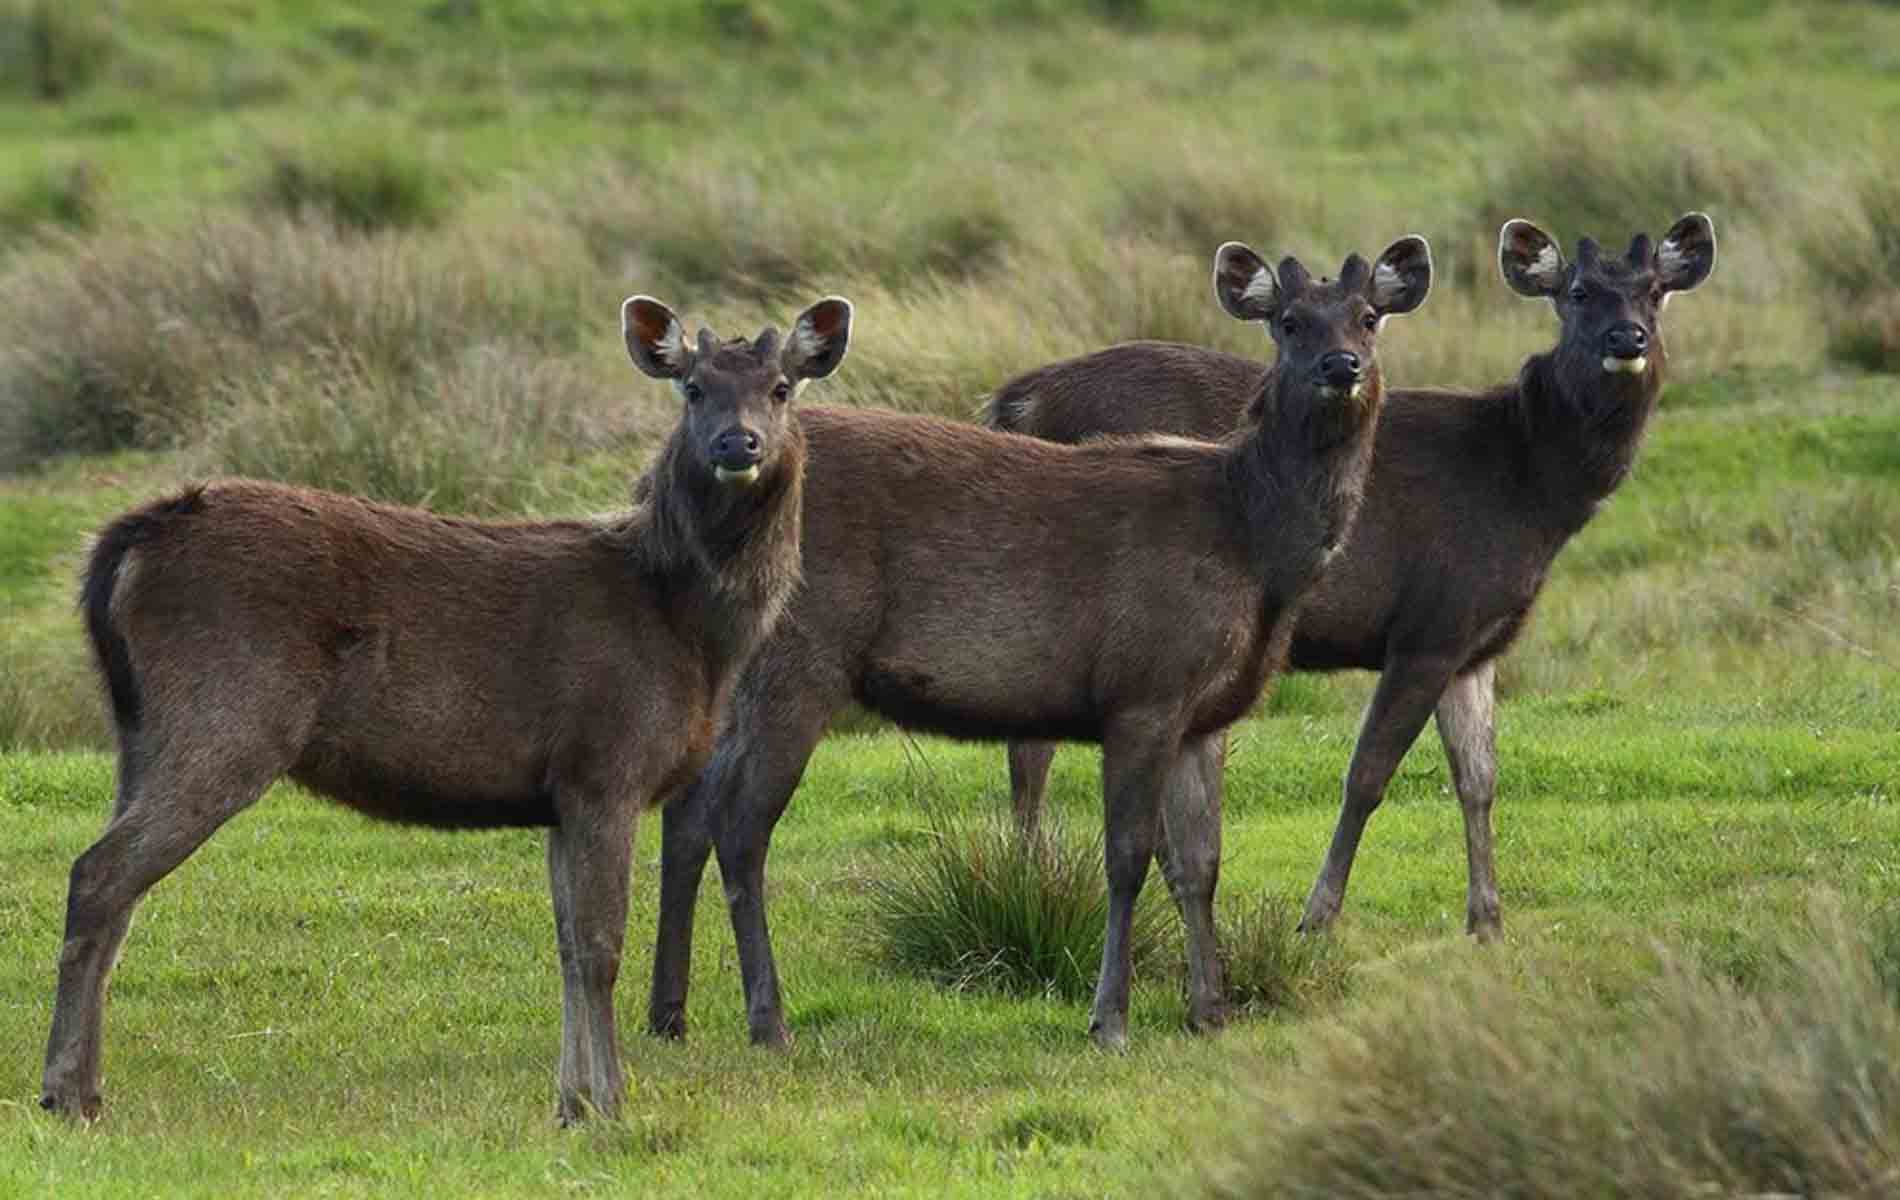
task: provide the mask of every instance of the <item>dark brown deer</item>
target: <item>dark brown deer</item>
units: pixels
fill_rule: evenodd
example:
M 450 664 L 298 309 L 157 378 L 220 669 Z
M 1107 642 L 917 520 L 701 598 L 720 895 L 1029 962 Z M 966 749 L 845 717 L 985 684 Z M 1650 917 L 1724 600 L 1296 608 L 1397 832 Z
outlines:
M 833 297 L 805 311 L 784 340 L 769 327 L 750 343 L 701 332 L 694 346 L 665 305 L 637 295 L 622 306 L 626 347 L 639 370 L 677 385 L 684 415 L 652 466 L 647 500 L 618 520 L 494 523 L 458 520 L 328 493 L 239 480 L 200 485 L 122 516 L 99 535 L 83 580 L 81 607 L 113 709 L 120 749 L 116 805 L 105 834 L 74 862 L 41 1104 L 89 1120 L 100 1112 L 102 1018 L 108 978 L 139 898 L 282 775 L 375 818 L 453 829 L 544 825 L 564 994 L 558 1095 L 563 1120 L 614 1110 L 623 1092 L 612 1002 L 626 925 L 631 837 L 638 812 L 691 780 L 704 763 L 737 672 L 784 608 L 798 581 L 805 442 L 787 401 L 803 381 L 832 373 L 848 346 L 851 306 Z
M 1513 382 L 1478 393 L 1393 390 L 1378 432 L 1366 499 L 1338 563 L 1329 570 L 1297 619 L 1289 666 L 1293 670 L 1371 669 L 1381 671 L 1345 782 L 1343 808 L 1329 852 L 1305 908 L 1302 928 L 1322 929 L 1338 914 L 1361 833 L 1397 766 L 1434 710 L 1464 815 L 1468 862 L 1468 931 L 1489 938 L 1500 926 L 1490 818 L 1496 779 L 1494 708 L 1495 661 L 1518 636 L 1555 555 L 1621 481 L 1632 464 L 1663 383 L 1667 362 L 1658 319 L 1670 294 L 1699 286 L 1714 266 L 1715 240 L 1708 217 L 1690 212 L 1655 245 L 1639 234 L 1621 258 L 1605 255 L 1586 237 L 1573 266 L 1552 239 L 1529 222 L 1514 219 L 1502 228 L 1498 258 L 1506 284 L 1522 295 L 1552 300 L 1561 326 L 1556 348 L 1529 358 Z M 1133 343 L 1033 371 L 1003 386 L 988 405 L 988 423 L 1058 441 L 1146 431 L 1214 438 L 1236 427 L 1267 369 L 1258 363 L 1205 349 L 1164 343 Z M 1016 816 L 1026 832 L 1035 828 L 1054 744 L 1016 741 L 1009 749 Z M 1171 837 L 1193 839 L 1195 831 L 1169 829 Z
M 1248 432 L 1220 446 L 1172 439 L 1063 446 L 943 420 L 863 411 L 808 410 L 800 414 L 814 467 L 806 496 L 806 576 L 786 619 L 742 675 L 727 726 L 704 773 L 664 815 L 662 899 L 650 1024 L 661 1035 L 684 1036 L 694 900 L 709 850 L 717 850 L 738 945 L 753 1040 L 777 1045 L 788 1038 L 764 913 L 763 869 L 771 834 L 832 714 L 853 699 L 907 727 L 965 738 L 1051 737 L 1101 742 L 1110 912 L 1090 1031 L 1106 1046 L 1125 1041 L 1131 916 L 1153 852 L 1162 796 L 1192 804 L 1224 727 L 1251 706 L 1282 655 L 1286 618 L 1341 539 L 1356 507 L 1383 390 L 1373 346 L 1384 316 L 1417 308 L 1429 290 L 1431 262 L 1423 239 L 1403 238 L 1372 264 L 1350 256 L 1335 282 L 1314 280 L 1290 257 L 1275 272 L 1244 246 L 1230 242 L 1216 254 L 1215 292 L 1234 316 L 1272 321 L 1281 358 L 1257 392 Z M 1218 855 L 1169 865 L 1189 927 L 1191 1020 L 1209 1026 L 1222 1018 L 1211 904 Z

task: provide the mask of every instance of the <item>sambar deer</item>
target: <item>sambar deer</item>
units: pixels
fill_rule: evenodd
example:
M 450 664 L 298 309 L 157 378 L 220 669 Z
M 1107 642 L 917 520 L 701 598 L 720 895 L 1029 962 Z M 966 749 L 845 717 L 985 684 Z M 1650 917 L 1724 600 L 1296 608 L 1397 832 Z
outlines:
M 374 818 L 454 829 L 543 825 L 564 989 L 558 1108 L 563 1121 L 615 1109 L 624 1091 L 611 998 L 623 950 L 633 829 L 640 809 L 691 781 L 706 759 L 737 672 L 782 612 L 798 581 L 805 444 L 788 400 L 804 381 L 831 374 L 847 350 L 852 310 L 844 299 L 826 298 L 802 313 L 784 339 L 770 327 L 751 342 L 700 332 L 695 345 L 666 306 L 638 295 L 621 308 L 626 348 L 639 370 L 677 386 L 684 413 L 650 469 L 648 497 L 628 515 L 604 521 L 479 522 L 243 479 L 198 485 L 120 517 L 99 535 L 84 576 L 80 605 L 111 703 L 119 745 L 116 805 L 106 831 L 73 865 L 41 1104 L 88 1120 L 100 1114 L 102 1016 L 108 978 L 140 897 L 283 775 Z
M 1495 662 L 1518 636 L 1557 553 L 1628 474 L 1660 394 L 1667 364 L 1659 317 L 1670 295 L 1698 287 L 1714 268 L 1716 243 L 1709 217 L 1692 212 L 1679 219 L 1657 244 L 1639 233 L 1619 258 L 1585 237 L 1572 265 L 1549 235 L 1523 219 L 1502 226 L 1498 253 L 1502 278 L 1519 295 L 1551 300 L 1561 325 L 1555 348 L 1527 358 L 1515 380 L 1478 393 L 1394 389 L 1378 431 L 1363 509 L 1341 553 L 1297 617 L 1288 669 L 1311 672 L 1355 668 L 1381 671 L 1345 781 L 1342 813 L 1300 924 L 1311 931 L 1329 925 L 1341 906 L 1359 839 L 1393 772 L 1434 710 L 1464 818 L 1468 864 L 1467 931 L 1487 939 L 1501 928 L 1490 824 L 1495 787 Z M 996 391 L 986 410 L 988 424 L 1060 442 L 1147 432 L 1218 438 L 1241 423 L 1267 369 L 1252 360 L 1192 346 L 1149 342 L 1124 345 L 1029 372 Z M 1054 745 L 1017 740 L 1008 751 L 1013 799 L 1020 827 L 1034 831 Z M 1196 831 L 1169 829 L 1170 836 L 1192 839 Z
M 1124 1043 L 1130 980 L 1129 923 L 1153 853 L 1162 797 L 1192 805 L 1226 726 L 1252 705 L 1282 655 L 1288 616 L 1331 558 L 1356 509 L 1384 391 L 1374 344 L 1386 316 L 1416 309 L 1429 291 L 1432 263 L 1423 238 L 1398 240 L 1373 263 L 1349 256 L 1337 281 L 1315 280 L 1291 257 L 1274 270 L 1238 242 L 1219 248 L 1213 280 L 1218 299 L 1237 318 L 1271 320 L 1281 357 L 1256 392 L 1247 431 L 1220 445 L 1163 439 L 1062 446 L 945 420 L 878 412 L 807 409 L 800 414 L 814 469 L 806 492 L 806 576 L 787 616 L 742 675 L 727 726 L 704 772 L 663 815 L 662 897 L 649 1024 L 659 1035 L 684 1036 L 694 902 L 708 852 L 717 850 L 739 954 L 753 1040 L 775 1045 L 789 1038 L 764 913 L 763 871 L 771 834 L 832 714 L 852 699 L 906 727 L 974 739 L 1038 736 L 1101 742 L 1109 915 L 1090 1032 L 1105 1046 Z M 1218 854 L 1166 865 L 1187 917 L 1191 1021 L 1209 1027 L 1223 1018 L 1211 904 Z

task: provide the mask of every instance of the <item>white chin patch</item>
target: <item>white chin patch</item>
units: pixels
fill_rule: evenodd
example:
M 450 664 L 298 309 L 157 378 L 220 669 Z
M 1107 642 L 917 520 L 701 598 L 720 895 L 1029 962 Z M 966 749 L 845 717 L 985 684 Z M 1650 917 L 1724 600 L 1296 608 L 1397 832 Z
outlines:
M 1632 358 L 1621 358 L 1613 356 L 1605 356 L 1601 363 L 1603 370 L 1608 373 L 1623 373 L 1635 375 L 1643 373 L 1647 367 L 1647 356 L 1639 356 Z
M 723 484 L 734 484 L 749 485 L 755 482 L 760 474 L 760 467 L 755 464 L 738 470 L 716 465 L 714 472 L 716 479 Z

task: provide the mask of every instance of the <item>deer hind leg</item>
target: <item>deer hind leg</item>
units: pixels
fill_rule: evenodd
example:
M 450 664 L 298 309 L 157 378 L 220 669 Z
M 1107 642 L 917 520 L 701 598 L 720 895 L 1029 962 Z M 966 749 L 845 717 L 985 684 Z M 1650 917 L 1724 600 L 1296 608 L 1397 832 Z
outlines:
M 1394 659 L 1387 663 L 1367 709 L 1344 786 L 1341 812 L 1323 865 L 1309 896 L 1299 928 L 1314 933 L 1330 925 L 1341 907 L 1358 845 L 1370 816 L 1382 801 L 1386 786 L 1416 738 L 1450 680 L 1454 666 L 1436 659 Z
M 1039 835 L 1041 811 L 1045 801 L 1047 781 L 1057 746 L 1054 742 L 1013 740 L 1008 743 L 1007 752 L 1013 811 L 1019 836 L 1025 842 L 1034 842 Z
M 1501 933 L 1501 911 L 1495 873 L 1491 818 L 1497 775 L 1495 713 L 1495 661 L 1489 661 L 1453 678 L 1437 705 L 1436 720 L 1463 813 L 1468 864 L 1467 932 L 1482 940 L 1489 940 Z
M 288 765 L 288 759 L 266 751 L 259 740 L 226 735 L 153 738 L 156 752 L 142 752 L 137 733 L 123 736 L 115 813 L 101 837 L 75 861 L 71 874 L 53 1017 L 44 1066 L 41 1105 L 64 1115 L 93 1119 L 100 1113 L 103 1022 L 108 981 L 139 899 L 233 816 L 250 805 Z
M 1224 730 L 1186 746 L 1167 779 L 1163 813 L 1163 836 L 1158 844 L 1158 862 L 1185 927 L 1188 970 L 1188 1026 L 1197 1032 L 1210 1032 L 1226 1024 L 1227 1010 L 1213 906 L 1221 855 L 1221 803 L 1226 741 Z

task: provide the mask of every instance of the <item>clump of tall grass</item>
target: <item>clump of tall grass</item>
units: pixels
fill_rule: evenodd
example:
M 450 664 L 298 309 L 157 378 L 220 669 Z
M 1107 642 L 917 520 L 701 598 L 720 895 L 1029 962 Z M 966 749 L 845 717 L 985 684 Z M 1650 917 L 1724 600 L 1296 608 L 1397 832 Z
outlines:
M 116 50 L 109 15 L 92 5 L 73 4 L 62 0 L 9 0 L 0 10 L 0 79 L 25 86 L 37 99 L 60 101 L 84 89 L 100 74 Z
M 209 426 L 232 383 L 341 349 L 365 362 L 402 373 L 439 366 L 472 347 L 499 340 L 541 350 L 568 350 L 586 325 L 610 328 L 617 294 L 589 313 L 587 281 L 597 279 L 576 237 L 545 226 L 370 239 L 347 236 L 328 223 L 218 216 L 176 231 L 123 229 L 87 238 L 61 237 L 18 257 L 0 277 L 0 307 L 12 315 L 8 340 L 0 346 L 0 470 L 63 454 L 187 444 Z
M 846 275 L 867 275 L 894 284 L 933 277 L 967 278 L 992 268 L 1016 237 L 1020 208 L 990 173 L 955 163 L 935 163 L 893 186 L 881 181 L 874 187 L 844 171 L 817 169 L 806 163 L 733 162 L 696 159 L 651 173 L 599 163 L 560 205 L 560 216 L 576 225 L 602 264 L 692 292 L 759 298 L 809 286 L 836 287 L 832 281 Z
M 1809 927 L 1792 935 L 1783 958 L 1752 991 L 1677 961 L 1625 1012 L 1613 1012 L 1563 976 L 1538 981 L 1533 989 L 1482 966 L 1457 980 L 1425 979 L 1316 1038 L 1293 1087 L 1280 1094 L 1245 1132 L 1233 1158 L 1210 1178 L 1210 1193 L 1228 1197 L 1541 1197 L 1781 1194 L 1876 1197 L 1900 1188 L 1900 1009 L 1880 978 L 1867 938 L 1831 905 L 1818 904 Z
M 107 748 L 112 741 L 105 703 L 76 623 L 70 637 L 53 641 L 18 641 L 0 635 L 0 749 L 63 749 L 79 747 Z
M 870 919 L 890 963 L 956 989 L 990 988 L 1076 1000 L 1091 995 L 1100 962 L 1107 903 L 1101 844 L 1069 835 L 1061 826 L 1045 822 L 1040 837 L 1024 839 L 1010 822 L 994 818 L 937 818 L 925 839 L 898 850 L 871 887 Z M 1164 942 L 1161 912 L 1145 893 L 1134 923 L 1132 946 L 1137 969 L 1154 959 Z
M 1658 237 L 1677 216 L 1691 208 L 1709 212 L 1724 226 L 1741 214 L 1769 211 L 1786 196 L 1790 167 L 1757 133 L 1735 122 L 1656 103 L 1581 98 L 1567 105 L 1561 117 L 1529 119 L 1516 136 L 1516 146 L 1499 154 L 1489 168 L 1479 214 L 1479 227 L 1494 232 L 1506 218 L 1526 217 L 1539 223 L 1561 242 L 1570 257 L 1580 236 L 1594 236 L 1608 253 L 1621 254 L 1637 230 Z
M 634 382 L 559 360 L 548 362 L 498 343 L 410 372 L 395 372 L 343 350 L 277 366 L 227 384 L 220 416 L 206 436 L 201 452 L 210 469 L 219 472 L 314 486 L 391 502 L 425 505 L 445 512 L 490 514 L 551 508 L 545 486 L 549 470 L 635 426 L 654 434 L 667 423 L 654 405 L 627 404 L 619 421 L 610 419 L 611 403 L 637 395 Z
M 253 189 L 254 202 L 261 208 L 299 218 L 320 217 L 344 228 L 365 232 L 436 225 L 454 205 L 455 184 L 448 172 L 392 130 L 371 130 L 280 146 L 271 154 L 263 176 Z
M 104 192 L 99 171 L 88 162 L 81 160 L 48 165 L 30 174 L 0 199 L 0 239 L 27 234 L 44 227 L 72 230 L 89 230 L 97 224 L 103 205 Z
M 1236 1010 L 1248 1014 L 1311 1008 L 1344 997 L 1351 985 L 1351 963 L 1337 937 L 1305 935 L 1297 929 L 1301 908 L 1299 901 L 1284 894 L 1262 893 L 1216 913 L 1226 999 Z
M 1829 351 L 1835 359 L 1875 371 L 1900 372 L 1900 180 L 1876 171 L 1846 186 L 1831 204 L 1824 204 L 1812 232 L 1804 239 L 1804 257 L 1814 281 L 1827 297 L 1821 305 L 1828 331 Z

